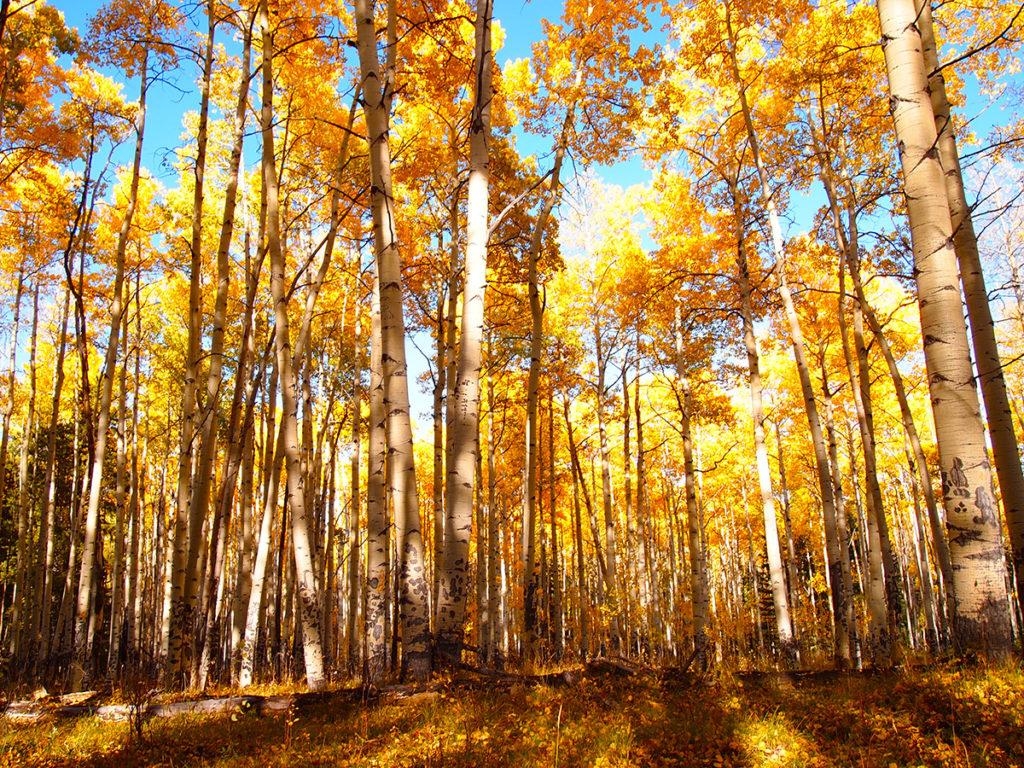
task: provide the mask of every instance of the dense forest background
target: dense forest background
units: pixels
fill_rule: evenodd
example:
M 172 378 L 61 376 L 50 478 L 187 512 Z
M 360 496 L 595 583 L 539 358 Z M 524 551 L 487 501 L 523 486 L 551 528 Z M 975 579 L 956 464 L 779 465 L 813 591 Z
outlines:
M 1013 2 L 880 2 L 719 0 L 551 5 L 530 58 L 494 60 L 511 34 L 491 0 L 293 0 L 110 0 L 81 28 L 68 28 L 58 2 L 4 0 L 0 20 L 0 307 L 4 356 L 0 396 L 0 680 L 40 680 L 75 689 L 100 679 L 160 678 L 171 687 L 303 678 L 314 690 L 337 678 L 424 677 L 457 663 L 537 668 L 607 654 L 678 667 L 881 667 L 951 655 L 999 659 L 1020 643 L 1024 578 L 1024 494 L 1019 437 L 1024 431 L 1024 256 L 1020 247 L 1020 6 Z M 180 125 L 152 121 L 180 103 Z M 647 179 L 623 188 L 615 173 Z

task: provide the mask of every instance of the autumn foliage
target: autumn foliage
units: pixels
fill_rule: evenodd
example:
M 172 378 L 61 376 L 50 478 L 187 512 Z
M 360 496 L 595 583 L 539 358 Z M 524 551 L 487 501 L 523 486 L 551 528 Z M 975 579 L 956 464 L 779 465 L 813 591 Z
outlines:
M 10 0 L 0 26 L 0 680 L 7 687 L 78 689 L 146 680 L 167 690 L 302 681 L 314 690 L 357 679 L 375 685 L 469 667 L 526 673 L 611 656 L 713 680 L 716 671 L 878 669 L 959 659 L 1003 661 L 1020 649 L 1024 578 L 1022 268 L 1017 202 L 1019 15 L 1015 4 L 719 0 L 506 4 L 467 0 L 107 2 L 73 26 L 67 2 Z M 603 754 L 667 765 L 684 741 L 709 765 L 754 764 L 745 750 L 774 749 L 790 731 L 811 766 L 856 741 L 885 743 L 889 716 L 902 745 L 874 748 L 868 763 L 946 761 L 961 736 L 928 741 L 951 718 L 989 739 L 993 755 L 1021 759 L 1005 730 L 1021 724 L 1011 701 L 991 711 L 977 701 L 1006 695 L 998 681 L 952 715 L 929 699 L 929 690 L 969 685 L 954 673 L 924 672 L 881 693 L 845 676 L 842 705 L 861 706 L 860 737 L 847 739 L 813 683 L 795 679 L 791 696 L 757 681 L 702 695 L 729 726 L 720 733 L 656 733 L 689 704 L 647 679 L 615 715 L 639 730 Z M 491 737 L 507 706 L 481 698 L 478 717 L 464 701 L 464 752 L 497 761 Z M 364 724 L 363 755 L 394 731 L 438 728 L 442 704 Z M 552 692 L 516 691 L 510 700 L 565 713 L 564 728 L 587 729 L 587 706 Z M 587 759 L 581 738 L 557 728 L 544 745 L 516 743 L 535 758 L 563 738 L 565 763 Z M 210 739 L 241 748 L 211 725 Z

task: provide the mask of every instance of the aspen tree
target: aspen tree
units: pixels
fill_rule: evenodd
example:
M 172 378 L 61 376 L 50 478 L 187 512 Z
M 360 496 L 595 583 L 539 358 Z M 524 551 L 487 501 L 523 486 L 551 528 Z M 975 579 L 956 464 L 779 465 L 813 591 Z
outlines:
M 560 133 L 556 140 L 553 164 L 532 233 L 527 254 L 528 274 L 528 296 L 531 320 L 530 363 L 527 386 L 527 458 L 523 529 L 524 599 L 524 626 L 526 653 L 532 659 L 537 652 L 537 605 L 540 582 L 538 570 L 536 536 L 538 522 L 539 426 L 538 421 L 541 359 L 543 348 L 543 308 L 538 268 L 544 245 L 544 231 L 561 194 L 561 173 L 576 107 L 574 103 L 567 107 Z
M 288 296 L 285 285 L 285 256 L 281 242 L 278 178 L 274 145 L 273 114 L 273 67 L 274 43 L 268 8 L 268 0 L 261 0 L 258 12 L 262 44 L 262 99 L 261 122 L 262 144 L 262 176 L 267 208 L 266 238 L 271 270 L 271 289 L 274 305 L 276 363 L 282 400 L 281 431 L 286 471 L 286 504 L 291 516 L 292 551 L 294 558 L 296 595 L 302 632 L 302 644 L 307 686 L 312 690 L 319 690 L 325 685 L 320 610 L 313 547 L 309 528 L 302 470 L 302 457 L 299 444 L 295 365 L 289 329 Z
M 216 436 L 219 430 L 220 393 L 224 379 L 225 337 L 230 276 L 230 249 L 235 227 L 240 171 L 247 112 L 251 62 L 252 29 L 250 21 L 242 30 L 243 44 L 234 116 L 234 131 L 227 170 L 227 179 L 216 253 L 217 278 L 205 403 L 200 415 L 200 449 L 192 490 L 192 509 L 199 508 L 200 519 L 205 518 L 215 471 Z M 227 521 L 234 497 L 234 490 L 246 443 L 251 432 L 257 381 L 250 376 L 252 351 L 252 320 L 259 275 L 266 251 L 262 249 L 247 283 L 231 407 L 228 418 L 226 467 L 210 532 L 219 530 L 219 521 Z M 200 607 L 205 624 L 199 638 L 202 642 L 202 657 L 208 657 L 213 625 L 213 603 L 226 544 L 218 533 L 213 535 L 218 542 L 208 567 L 207 604 Z M 243 613 L 242 590 L 236 584 L 235 612 Z M 206 664 L 201 664 L 196 682 L 205 689 Z M 235 617 L 236 643 L 242 635 L 237 629 L 244 625 L 245 616 Z M 244 564 L 240 569 L 243 585 L 249 575 Z M 243 550 L 240 557 L 247 564 L 251 553 Z M 214 10 L 211 3 L 206 12 L 212 16 Z M 211 20 L 209 33 L 212 38 L 214 24 Z
M 1010 535 L 1019 609 L 1024 617 L 1024 473 L 995 332 L 995 328 L 978 247 L 978 241 L 973 221 L 972 209 L 967 200 L 951 108 L 946 91 L 944 74 L 938 60 L 930 0 L 916 0 L 929 91 L 938 138 L 939 159 L 944 173 L 945 187 L 953 231 L 953 241 L 968 313 L 972 345 L 985 412 L 1001 499 Z
M 888 535 L 882 527 L 885 517 L 878 480 L 873 423 L 870 394 L 870 378 L 860 312 L 855 304 L 854 334 L 856 350 L 856 362 L 850 348 L 845 307 L 840 306 L 838 315 L 844 355 L 848 371 L 861 439 L 861 449 L 864 460 L 864 478 L 866 489 L 864 497 L 866 529 L 868 577 L 867 596 L 869 622 L 867 638 L 868 652 L 876 666 L 890 665 L 895 623 L 895 606 L 887 586 L 892 577 L 890 562 L 885 556 Z M 841 270 L 840 293 L 842 296 L 845 271 Z M 851 242 L 848 248 L 856 247 Z
M 763 389 L 760 367 L 760 357 L 754 330 L 753 293 L 747 256 L 746 234 L 744 206 L 735 176 L 727 179 L 733 201 L 737 255 L 737 282 L 739 287 L 744 344 L 747 361 L 758 483 L 762 505 L 769 573 L 778 638 L 785 654 L 792 655 L 795 648 L 795 639 L 785 581 L 772 481 L 768 459 L 764 422 Z
M 233 141 L 224 208 L 216 255 L 216 282 L 205 396 L 197 410 L 195 428 L 198 446 L 191 470 L 188 510 L 189 514 L 188 553 L 185 596 L 193 622 L 192 682 L 205 689 L 205 669 L 199 668 L 202 651 L 206 644 L 203 624 L 206 617 L 205 606 L 201 605 L 203 578 L 199 565 L 200 539 L 209 508 L 220 419 L 221 391 L 224 367 L 224 343 L 230 275 L 229 250 L 233 229 L 237 187 L 238 164 L 241 156 L 240 138 L 244 134 L 245 100 L 238 98 L 235 112 L 236 134 Z M 193 271 L 190 282 L 190 313 L 196 309 L 200 312 L 199 322 L 190 324 L 190 333 L 195 329 L 201 332 L 201 304 L 191 305 L 191 292 L 201 281 L 203 244 L 202 239 L 202 221 L 205 199 L 204 188 L 213 50 L 217 22 L 213 0 L 207 0 L 207 34 L 203 68 L 203 81 L 197 140 L 197 150 L 191 244 Z M 216 571 L 217 550 L 223 548 L 219 543 L 218 518 L 223 518 L 218 507 L 209 526 L 210 543 L 202 542 L 209 548 L 205 572 L 210 575 Z M 241 80 L 247 85 L 249 64 L 249 35 L 243 44 Z M 236 374 L 239 380 L 244 380 L 246 372 L 243 360 Z
M 2 417 L 2 437 L 0 437 L 0 468 L 5 468 L 7 464 L 7 455 L 9 446 L 11 422 L 14 411 L 16 386 L 17 382 L 17 363 L 18 341 L 21 318 L 21 305 L 25 287 L 24 265 L 19 265 L 13 304 L 12 321 L 10 328 L 10 346 L 8 356 L 8 369 L 6 373 L 6 382 L 5 405 Z M 3 469 L 0 473 L 0 498 L 4 497 L 6 491 L 7 473 Z
M 408 371 L 404 346 L 406 332 L 402 302 L 403 287 L 391 176 L 391 154 L 388 137 L 392 94 L 395 88 L 394 53 L 396 44 L 394 0 L 387 2 L 389 35 L 387 60 L 384 67 L 378 56 L 375 20 L 375 0 L 355 0 L 354 7 L 371 173 L 371 201 L 375 250 L 379 283 L 384 397 L 386 409 L 389 470 L 387 474 L 396 512 L 396 527 L 403 537 L 399 544 L 400 566 L 400 615 L 403 671 L 414 680 L 425 680 L 431 672 L 431 641 L 427 598 L 429 589 L 425 571 L 409 405 Z
M 138 196 L 146 112 L 146 100 L 149 84 L 149 50 L 144 47 L 136 63 L 140 79 L 140 97 L 134 121 L 135 148 L 126 208 L 118 234 L 115 255 L 115 272 L 110 309 L 110 326 L 106 353 L 100 381 L 93 454 L 90 471 L 90 491 L 86 513 L 74 624 L 73 645 L 73 656 L 70 685 L 73 691 L 81 691 L 92 650 L 89 641 L 89 623 L 92 616 L 92 597 L 98 548 L 102 546 L 100 526 L 100 506 L 108 430 L 110 422 L 114 379 L 124 307 L 124 282 L 126 253 Z
M 380 322 L 378 279 L 375 272 L 373 285 L 371 289 L 370 382 L 368 394 L 369 406 L 367 477 L 367 538 L 365 608 L 365 679 L 370 684 L 377 684 L 384 675 L 387 665 L 386 637 L 387 591 L 390 569 L 388 538 L 389 521 L 386 488 L 386 466 L 387 446 Z
M 694 405 L 691 387 L 684 357 L 684 331 L 681 311 L 678 305 L 675 310 L 675 372 L 679 390 L 677 394 L 683 450 L 684 485 L 692 596 L 694 656 L 697 662 L 697 668 L 702 670 L 709 664 L 714 642 L 709 633 L 709 612 L 710 594 L 707 569 L 707 557 L 701 533 L 701 517 L 696 494 L 693 429 L 692 418 Z
M 954 636 L 959 653 L 998 657 L 1008 654 L 1012 648 L 1001 534 L 992 486 L 992 475 L 985 451 L 984 434 L 967 341 L 967 331 L 961 310 L 952 222 L 939 153 L 917 12 L 913 0 L 877 0 L 890 93 L 890 104 L 898 142 L 914 255 L 916 283 L 926 366 L 936 429 L 953 572 L 953 591 L 955 599 Z
M 488 205 L 491 78 L 493 55 L 491 48 L 491 22 L 494 0 L 476 0 L 473 106 L 470 119 L 470 169 L 467 196 L 467 238 L 462 319 L 457 376 L 453 397 L 452 452 L 447 474 L 444 563 L 437 611 L 438 621 L 437 654 L 445 664 L 456 664 L 461 656 L 469 580 L 469 545 L 477 468 L 480 461 L 479 420 L 485 297 L 487 278 Z
M 190 241 L 190 273 L 186 356 L 182 396 L 182 425 L 180 431 L 170 590 L 170 617 L 169 634 L 166 639 L 165 678 L 171 683 L 181 674 L 182 653 L 186 638 L 195 639 L 196 604 L 200 583 L 200 539 L 206 510 L 205 506 L 200 510 L 195 498 L 193 484 L 198 478 L 194 475 L 197 440 L 202 438 L 198 423 L 200 417 L 199 390 L 203 306 L 201 293 L 203 257 L 202 224 L 205 196 L 204 183 L 207 153 L 210 95 L 216 23 L 212 3 L 207 2 L 207 34 L 203 57 L 201 94 L 197 135 Z M 199 494 L 205 497 L 206 480 L 200 480 Z M 190 640 L 189 650 L 194 656 L 198 651 Z
M 39 315 L 39 277 L 33 283 L 32 298 L 32 317 L 30 329 L 29 356 L 29 397 L 26 406 L 21 448 L 19 454 L 18 471 L 17 522 L 17 570 L 15 580 L 15 600 L 12 618 L 13 628 L 11 635 L 15 656 L 24 662 L 30 660 L 32 642 L 30 613 L 31 597 L 28 591 L 32 567 L 31 538 L 30 526 L 33 505 L 30 499 L 29 452 L 35 431 L 38 372 L 37 358 Z M 0 463 L 0 471 L 4 471 L 4 466 Z
M 50 603 L 53 590 L 53 578 L 51 574 L 55 552 L 57 430 L 60 416 L 60 402 L 65 376 L 64 362 L 66 353 L 68 320 L 70 308 L 70 290 L 65 287 L 58 332 L 59 336 L 56 359 L 54 363 L 54 377 L 50 416 L 47 435 L 46 460 L 43 479 L 44 496 L 39 537 L 41 555 L 39 568 L 36 575 L 35 591 L 37 600 L 34 612 L 39 660 L 43 665 L 48 659 L 50 644 L 50 629 L 52 612 Z

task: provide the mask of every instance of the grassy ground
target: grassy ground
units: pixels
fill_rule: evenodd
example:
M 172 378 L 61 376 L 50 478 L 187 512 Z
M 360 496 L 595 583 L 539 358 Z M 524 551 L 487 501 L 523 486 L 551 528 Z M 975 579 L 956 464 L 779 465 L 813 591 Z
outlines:
M 649 677 L 590 677 L 568 686 L 441 686 L 399 700 L 389 696 L 374 704 L 321 703 L 279 716 L 260 717 L 243 713 L 208 717 L 182 716 L 148 721 L 139 740 L 127 723 L 104 722 L 97 718 L 51 719 L 26 725 L 0 720 L 0 766 L 14 768 L 38 766 L 232 766 L 424 766 L 747 766 L 752 767 L 889 766 L 1024 766 L 1024 676 L 1019 668 L 914 671 L 897 675 L 766 675 L 724 678 L 697 686 Z

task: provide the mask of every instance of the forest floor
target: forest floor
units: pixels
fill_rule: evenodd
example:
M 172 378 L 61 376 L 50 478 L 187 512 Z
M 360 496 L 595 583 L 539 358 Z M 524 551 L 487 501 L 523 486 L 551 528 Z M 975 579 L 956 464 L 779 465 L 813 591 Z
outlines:
M 277 714 L 257 714 L 257 708 L 241 705 L 221 714 L 186 714 L 117 723 L 94 714 L 68 718 L 52 713 L 33 720 L 0 719 L 0 767 L 5 768 L 45 766 L 117 767 L 128 766 L 368 766 L 439 767 L 528 766 L 745 766 L 751 768 L 849 766 L 888 768 L 895 766 L 1024 766 L 1024 675 L 1018 665 L 996 669 L 951 667 L 884 674 L 795 673 L 725 674 L 703 681 L 657 674 L 580 674 L 558 684 L 495 679 L 441 679 L 424 688 L 390 689 L 368 703 L 345 689 L 317 697 L 297 697 Z

